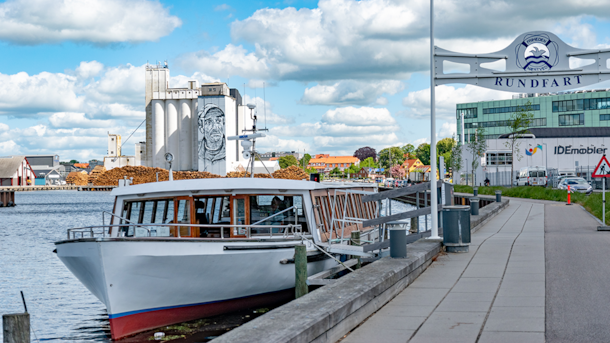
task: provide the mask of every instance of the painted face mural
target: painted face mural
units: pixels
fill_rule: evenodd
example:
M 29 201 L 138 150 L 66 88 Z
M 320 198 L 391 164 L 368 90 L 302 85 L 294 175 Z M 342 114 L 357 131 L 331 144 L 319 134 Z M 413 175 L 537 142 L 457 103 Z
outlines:
M 200 160 L 203 164 L 203 170 L 223 174 L 225 169 L 219 167 L 224 165 L 226 157 L 225 140 L 225 115 L 221 108 L 213 104 L 205 104 L 203 110 L 199 111 L 198 120 L 198 126 L 200 133 L 199 147 L 198 151 Z

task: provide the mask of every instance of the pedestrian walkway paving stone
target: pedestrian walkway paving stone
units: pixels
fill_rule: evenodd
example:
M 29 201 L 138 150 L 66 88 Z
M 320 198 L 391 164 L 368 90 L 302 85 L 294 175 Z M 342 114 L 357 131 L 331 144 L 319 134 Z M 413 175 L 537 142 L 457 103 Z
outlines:
M 475 233 L 468 253 L 446 254 L 438 257 L 436 261 L 406 289 L 341 341 L 345 343 L 378 342 L 544 342 L 545 316 L 544 205 L 512 199 L 510 205 Z

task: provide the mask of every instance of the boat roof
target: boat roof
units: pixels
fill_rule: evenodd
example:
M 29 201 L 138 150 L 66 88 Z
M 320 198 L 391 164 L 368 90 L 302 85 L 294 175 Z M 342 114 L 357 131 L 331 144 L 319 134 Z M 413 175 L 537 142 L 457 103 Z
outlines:
M 329 189 L 360 188 L 365 187 L 369 188 L 378 186 L 374 183 L 340 182 L 318 182 L 298 180 L 256 178 L 212 178 L 210 179 L 203 179 L 181 180 L 147 183 L 123 187 L 118 187 L 112 190 L 111 195 L 116 196 L 139 194 L 148 194 L 157 193 L 194 191 L 201 194 L 212 193 L 220 191 L 224 193 L 246 190 L 279 191 L 283 192 L 290 191 L 305 191 Z

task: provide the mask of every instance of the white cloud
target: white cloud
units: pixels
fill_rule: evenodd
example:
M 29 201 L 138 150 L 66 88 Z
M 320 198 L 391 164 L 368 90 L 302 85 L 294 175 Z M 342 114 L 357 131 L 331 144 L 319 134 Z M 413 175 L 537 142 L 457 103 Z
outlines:
M 456 135 L 456 122 L 455 120 L 452 122 L 444 122 L 441 126 L 440 130 L 438 132 L 437 136 L 437 140 L 444 139 L 442 138 L 452 137 Z
M 299 140 L 287 139 L 283 139 L 273 135 L 269 135 L 266 137 L 257 139 L 257 146 L 259 150 L 264 152 L 271 151 L 311 151 L 310 145 L 304 142 Z
M 193 68 L 218 77 L 237 75 L 249 78 L 288 80 L 392 79 L 405 79 L 411 72 L 429 71 L 429 3 L 421 0 L 374 0 L 364 1 L 342 0 L 320 0 L 317 8 L 266 8 L 258 10 L 248 18 L 234 21 L 231 26 L 231 34 L 235 42 L 245 42 L 254 47 L 250 51 L 239 45 L 229 44 L 222 50 L 213 52 L 203 51 L 182 56 L 181 63 L 185 69 Z M 556 29 L 565 37 L 588 47 L 595 43 L 595 35 L 588 21 L 592 17 L 603 20 L 610 16 L 610 9 L 605 2 L 558 0 L 529 1 L 525 0 L 503 1 L 474 0 L 466 3 L 456 0 L 442 0 L 435 6 L 437 45 L 447 49 L 465 52 L 492 52 L 502 48 L 535 22 L 535 29 L 552 31 Z M 546 9 L 542 14 L 540 8 Z
M 255 104 L 256 106 L 255 110 L 254 110 L 257 115 L 258 121 L 258 127 L 261 128 L 268 124 L 276 125 L 289 124 L 294 122 L 294 118 L 282 115 L 276 114 L 273 110 L 273 105 L 269 101 L 265 101 L 259 97 L 252 97 L 246 94 L 243 100 L 245 104 Z
M 92 120 L 86 117 L 84 113 L 64 112 L 53 113 L 49 118 L 49 121 L 53 127 L 60 128 L 69 128 L 76 127 L 80 128 L 97 127 L 111 127 L 116 125 L 115 121 L 111 120 Z
M 88 62 L 84 61 L 76 68 L 76 73 L 79 78 L 84 79 L 88 79 L 97 76 L 103 70 L 104 66 L 102 63 L 95 61 Z
M 309 105 L 345 105 L 349 104 L 368 105 L 376 101 L 379 96 L 383 94 L 393 95 L 403 90 L 404 86 L 402 82 L 395 80 L 386 80 L 369 82 L 354 80 L 345 80 L 331 84 L 319 84 L 313 87 L 305 89 L 303 96 L 301 99 L 301 103 Z
M 442 119 L 449 120 L 456 117 L 456 104 L 483 101 L 511 99 L 512 93 L 493 90 L 470 85 L 460 88 L 456 88 L 452 86 L 442 85 L 436 87 L 436 115 L 438 119 Z M 410 117 L 419 119 L 430 118 L 430 88 L 418 91 L 410 92 L 403 100 L 403 105 L 407 107 L 406 115 Z
M 9 155 L 13 155 L 21 153 L 21 148 L 12 140 L 8 140 L 10 141 L 6 141 L 0 142 L 0 155 L 5 156 Z
M 0 133 L 5 132 L 9 130 L 9 126 L 7 124 L 1 123 L 0 124 Z
M 317 150 L 330 151 L 352 151 L 363 146 L 376 146 L 392 144 L 398 142 L 397 133 L 400 129 L 396 121 L 386 108 L 354 107 L 345 107 L 326 111 L 320 122 L 308 123 L 301 123 L 297 125 L 275 127 L 270 130 L 270 134 L 281 137 L 313 137 L 314 146 Z
M 322 122 L 345 124 L 355 126 L 372 126 L 379 125 L 386 126 L 393 125 L 396 123 L 395 119 L 391 116 L 390 112 L 385 108 L 359 107 L 361 108 L 349 107 L 343 107 L 327 111 L 322 118 Z
M 105 44 L 125 42 L 134 43 L 149 41 L 155 41 L 162 37 L 168 35 L 183 23 L 178 17 L 169 14 L 169 10 L 157 1 L 83 0 L 66 1 L 44 0 L 10 0 L 0 4 L 0 39 L 15 44 L 31 45 L 63 42 L 64 41 L 87 42 L 98 44 Z
M 82 106 L 84 102 L 84 98 L 76 94 L 76 77 L 71 76 L 61 73 L 56 74 L 45 72 L 31 76 L 24 72 L 11 75 L 0 74 L 0 112 L 7 113 L 19 116 L 30 116 L 38 112 L 45 111 L 72 111 L 76 110 Z

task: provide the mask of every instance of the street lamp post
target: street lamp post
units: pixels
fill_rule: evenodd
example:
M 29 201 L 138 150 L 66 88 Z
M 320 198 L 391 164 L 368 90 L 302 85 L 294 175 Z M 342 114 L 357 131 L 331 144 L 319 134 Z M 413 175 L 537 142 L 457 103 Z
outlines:
M 438 200 L 437 195 L 437 182 L 436 177 L 437 173 L 436 150 L 436 134 L 435 111 L 435 85 L 434 40 L 434 0 L 430 0 L 430 74 L 431 106 L 431 142 L 430 146 L 431 170 L 430 181 L 431 203 L 431 239 L 439 239 L 438 232 L 438 208 L 437 204 Z

